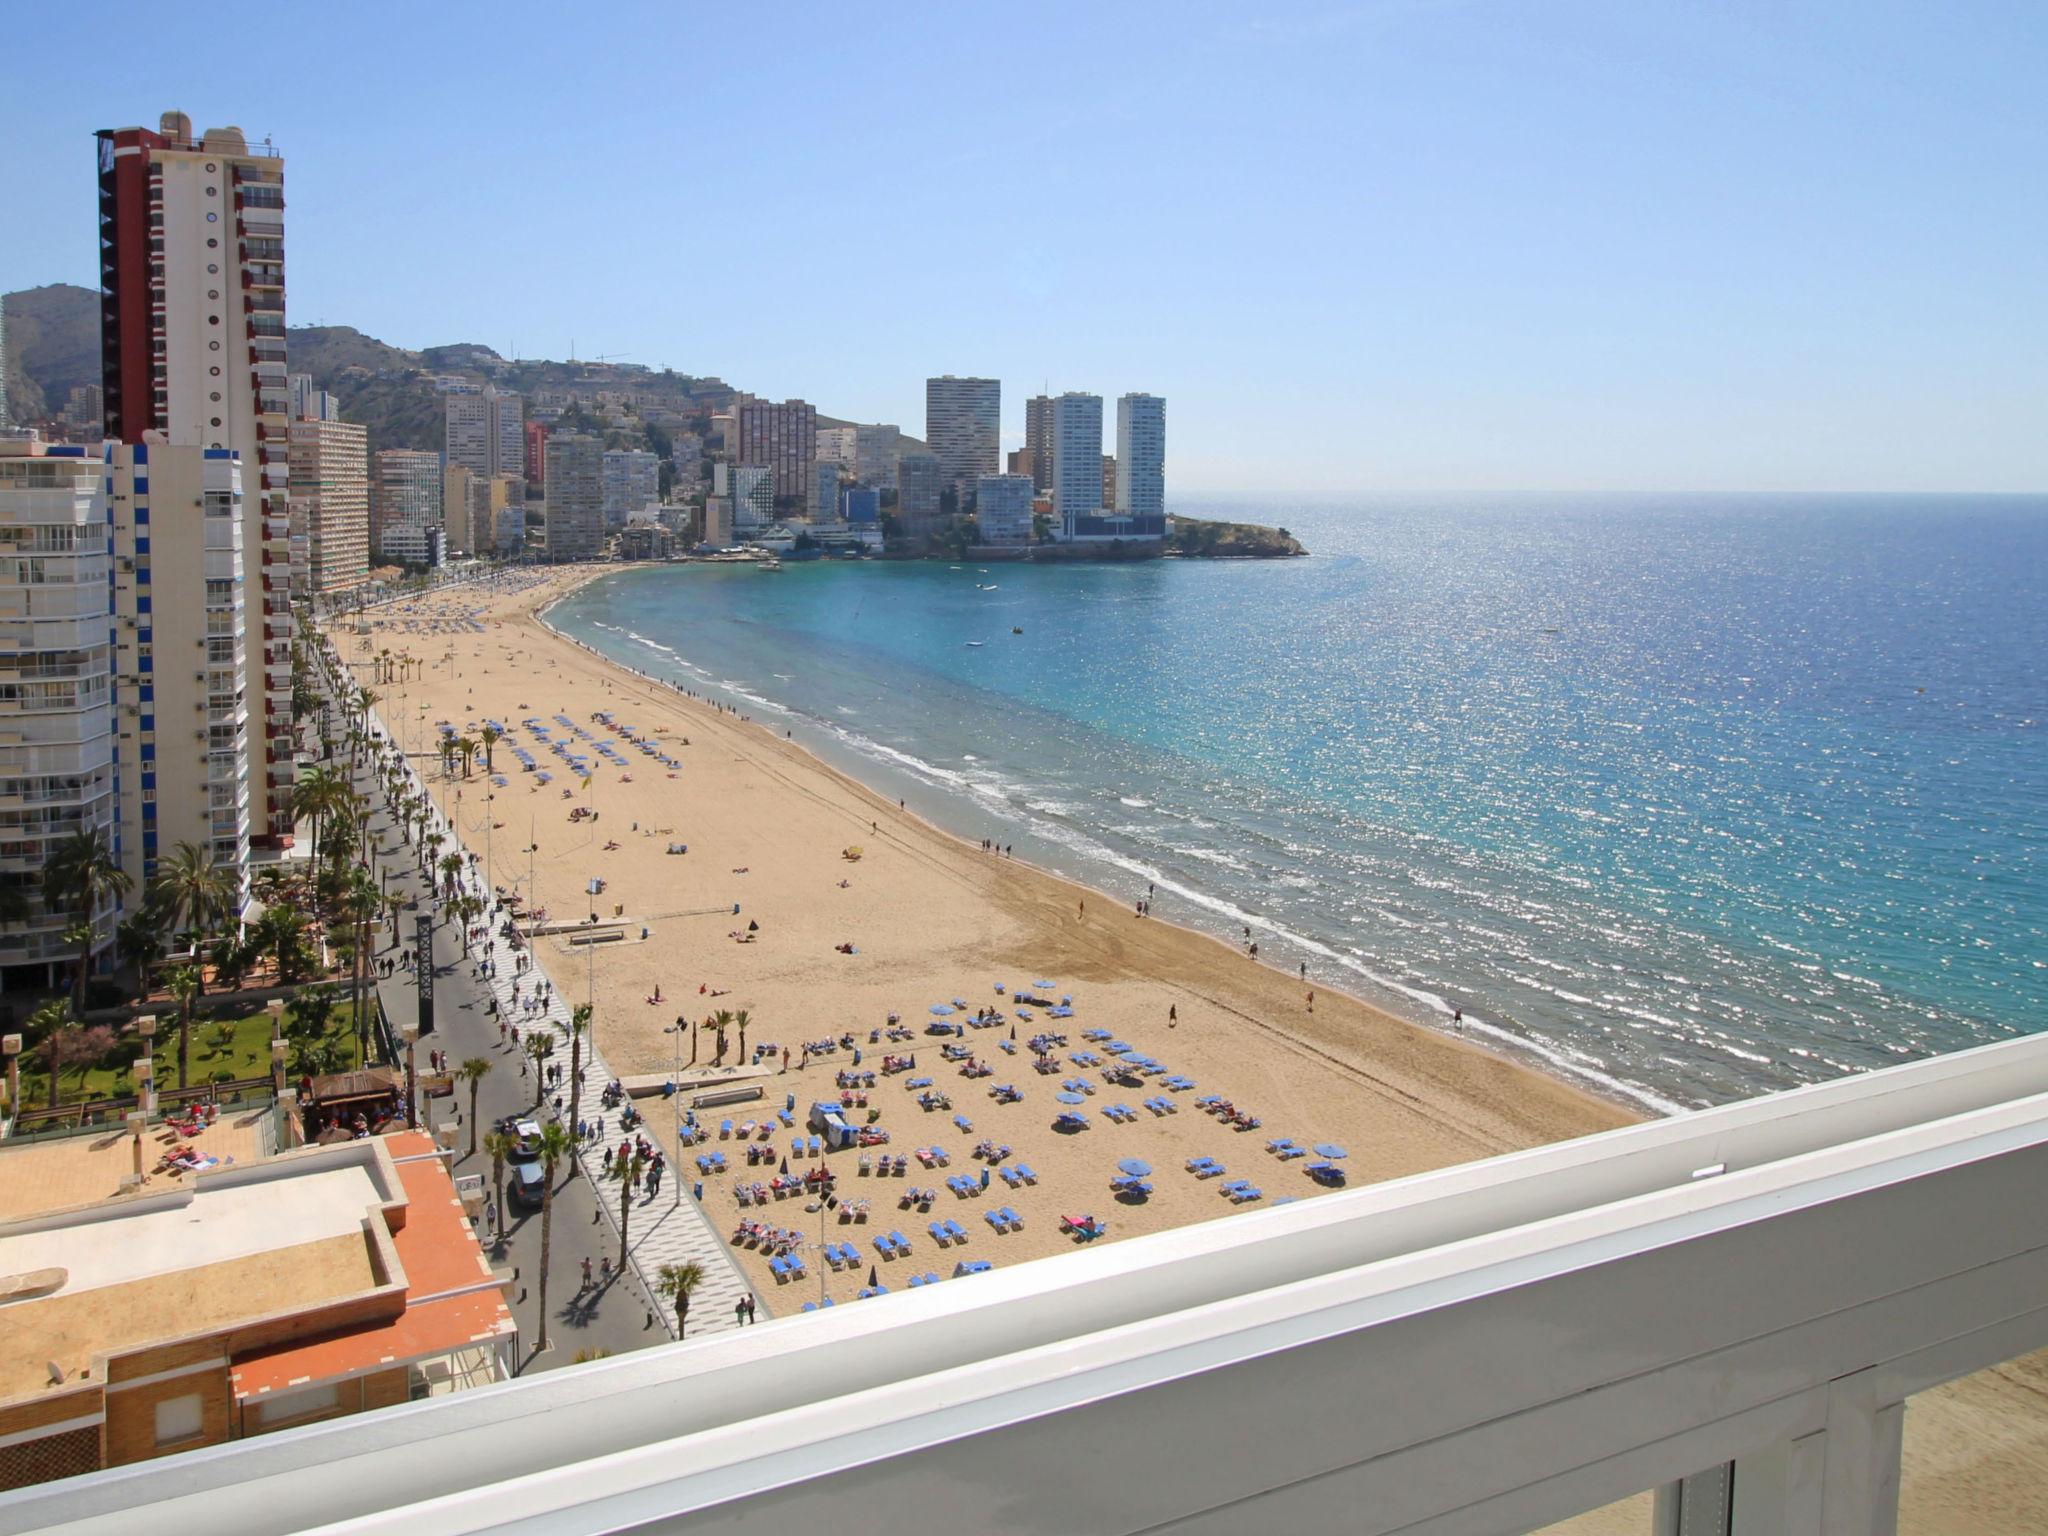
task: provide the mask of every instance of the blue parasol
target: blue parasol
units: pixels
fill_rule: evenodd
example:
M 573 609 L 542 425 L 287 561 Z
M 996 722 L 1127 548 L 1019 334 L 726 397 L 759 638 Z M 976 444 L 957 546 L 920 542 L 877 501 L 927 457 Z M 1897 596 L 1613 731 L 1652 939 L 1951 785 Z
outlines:
M 1346 1149 L 1339 1145 L 1332 1143 L 1324 1143 L 1315 1145 L 1314 1150 L 1318 1156 L 1331 1159 L 1342 1159 L 1348 1156 Z
M 1117 1167 L 1120 1172 L 1135 1178 L 1141 1178 L 1150 1174 L 1152 1170 L 1149 1164 L 1137 1158 L 1128 1158 L 1118 1162 Z
M 1084 1102 L 1084 1095 L 1075 1092 L 1067 1091 L 1055 1095 L 1057 1101 L 1064 1104 L 1079 1104 Z
M 944 1004 L 930 1006 L 929 1011 L 933 1016 L 950 1016 L 954 1010 L 951 1006 Z

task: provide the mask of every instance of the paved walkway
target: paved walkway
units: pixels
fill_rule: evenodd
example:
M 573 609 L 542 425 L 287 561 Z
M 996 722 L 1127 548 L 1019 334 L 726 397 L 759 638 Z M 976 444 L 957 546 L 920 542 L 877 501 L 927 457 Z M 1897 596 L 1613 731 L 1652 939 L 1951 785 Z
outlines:
M 452 922 L 437 925 L 436 1032 L 422 1041 L 422 1049 L 443 1049 L 455 1064 L 482 1048 L 495 1052 L 506 1081 L 493 1087 L 501 1072 L 486 1077 L 478 1111 L 487 1124 L 497 1115 L 530 1108 L 537 1086 L 530 1077 L 512 1077 L 523 1057 L 497 1040 L 497 1026 L 480 999 L 494 996 L 501 1016 L 524 1036 L 543 1028 L 558 1038 L 555 1060 L 563 1069 L 560 1115 L 567 1115 L 570 1004 L 548 978 L 537 947 L 526 947 L 532 963 L 523 975 L 516 970 L 519 953 L 503 936 L 508 914 L 485 887 L 477 860 L 436 808 L 430 826 L 469 856 L 463 887 L 488 903 L 483 921 L 491 937 L 463 959 L 460 933 Z M 693 1261 L 704 1276 L 692 1299 L 689 1336 L 735 1328 L 735 1303 L 753 1292 L 720 1234 L 692 1196 L 685 1152 L 673 1145 L 665 1119 L 672 1106 L 655 1099 L 644 1100 L 644 1134 L 668 1151 L 668 1164 L 659 1194 L 636 1193 L 630 1221 L 629 1259 L 642 1297 L 655 1297 L 654 1281 L 664 1264 Z M 618 1252 L 618 1184 L 603 1179 L 603 1149 L 621 1139 L 618 1112 L 600 1109 L 600 1093 L 615 1077 L 587 1030 L 582 1049 L 585 1078 L 579 1113 L 598 1133 L 577 1151 L 584 1178 L 559 1185 L 555 1196 L 555 1271 L 549 1284 L 556 1295 L 565 1295 L 564 1275 L 580 1276 L 581 1256 L 594 1245 L 573 1235 L 584 1229 L 564 1209 L 564 1190 L 580 1184 L 608 1236 L 600 1251 Z M 379 983 L 390 1017 L 401 1024 L 417 1015 L 411 975 L 402 973 Z M 416 894 L 426 890 L 414 850 L 401 846 L 388 860 Z M 551 982 L 545 1013 L 526 1015 L 514 997 L 531 998 L 539 981 Z M 667 1338 L 675 1332 L 673 1307 L 657 1299 L 650 1304 Z M 409 943 L 414 913 L 400 918 L 401 940 Z M 467 1113 L 467 1089 L 458 1084 L 457 1107 Z M 757 1315 L 767 1316 L 770 1308 L 756 1295 Z M 526 1101 L 494 1109 L 509 1095 Z M 479 981 L 477 971 L 488 960 L 491 974 Z M 408 763 L 419 791 L 427 791 L 416 770 Z M 533 1263 L 538 1264 L 537 1219 L 529 1222 L 536 1229 Z M 539 1107 L 552 1118 L 558 1112 L 545 1102 Z

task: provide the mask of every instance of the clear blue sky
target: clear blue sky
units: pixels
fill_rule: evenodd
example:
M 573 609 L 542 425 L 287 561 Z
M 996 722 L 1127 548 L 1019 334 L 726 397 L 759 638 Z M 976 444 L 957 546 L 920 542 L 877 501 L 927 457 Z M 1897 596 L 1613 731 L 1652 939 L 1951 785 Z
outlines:
M 679 5 L 592 7 L 362 3 L 249 11 L 260 37 L 241 53 L 220 46 L 233 20 L 123 4 L 42 9 L 0 92 L 0 288 L 94 279 L 93 129 L 146 122 L 167 106 L 273 138 L 288 155 L 290 317 L 350 324 L 402 345 L 472 340 L 533 355 L 617 353 L 920 431 L 924 377 L 946 371 L 1002 377 L 1007 440 L 1021 438 L 1023 399 L 1043 386 L 1166 395 L 1172 492 L 1450 488 L 2027 489 L 2048 484 L 2048 5 L 1660 3 L 1655 0 L 1415 0 L 1290 4 Z

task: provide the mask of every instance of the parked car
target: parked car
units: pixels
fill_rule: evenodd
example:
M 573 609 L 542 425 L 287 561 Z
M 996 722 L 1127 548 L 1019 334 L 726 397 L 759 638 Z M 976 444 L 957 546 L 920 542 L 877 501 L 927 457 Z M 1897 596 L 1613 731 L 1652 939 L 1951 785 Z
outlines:
M 497 1123 L 496 1129 L 510 1138 L 513 1143 L 507 1159 L 514 1164 L 525 1164 L 539 1160 L 541 1149 L 541 1129 L 536 1120 L 508 1117 Z

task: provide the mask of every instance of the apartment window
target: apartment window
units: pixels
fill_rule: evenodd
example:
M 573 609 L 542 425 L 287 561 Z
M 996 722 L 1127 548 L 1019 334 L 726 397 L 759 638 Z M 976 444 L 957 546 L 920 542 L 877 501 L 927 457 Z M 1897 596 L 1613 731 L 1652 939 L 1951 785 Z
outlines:
M 155 1445 L 160 1448 L 194 1438 L 203 1431 L 202 1398 L 195 1393 L 159 1401 L 155 1408 Z

